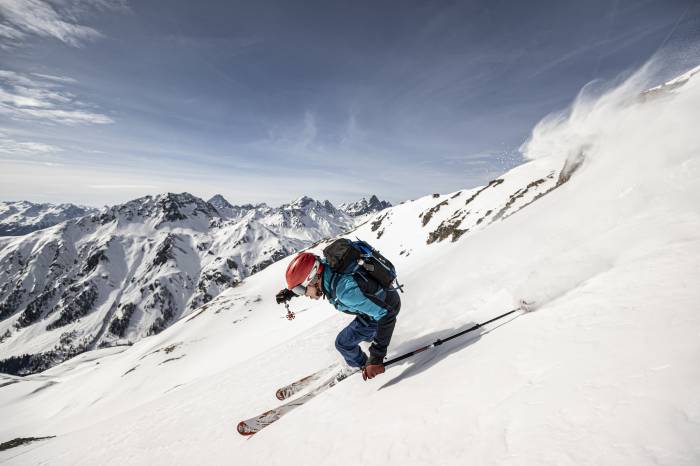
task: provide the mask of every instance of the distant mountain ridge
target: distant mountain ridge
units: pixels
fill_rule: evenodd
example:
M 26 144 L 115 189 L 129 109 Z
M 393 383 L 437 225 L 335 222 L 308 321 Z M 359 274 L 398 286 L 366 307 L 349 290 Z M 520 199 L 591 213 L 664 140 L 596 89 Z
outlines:
M 0 201 L 0 236 L 20 236 L 56 225 L 70 219 L 97 214 L 101 209 L 68 203 L 59 204 L 47 203 L 35 203 L 27 201 Z M 255 204 L 232 205 L 222 195 L 217 194 L 207 201 L 223 219 L 240 219 L 252 210 L 267 212 L 274 210 L 264 203 Z M 340 210 L 350 216 L 355 217 L 379 211 L 391 206 L 389 202 L 380 200 L 373 194 L 368 202 L 365 198 L 355 202 L 342 204 L 337 209 L 327 200 L 322 203 L 328 211 Z M 312 199 L 304 196 L 296 201 L 298 203 L 305 199 Z M 285 204 L 291 207 L 293 203 Z
M 97 213 L 98 209 L 67 203 L 62 204 L 40 203 L 34 203 L 27 201 L 0 201 L 0 236 L 15 236 L 24 235 L 42 229 L 47 228 L 67 220 Z
M 276 209 L 265 204 L 234 206 L 219 194 L 206 201 L 189 193 L 168 193 L 155 196 L 146 196 L 101 210 L 89 209 L 87 214 L 27 235 L 0 239 L 0 360 L 20 354 L 28 355 L 20 365 L 24 373 L 40 371 L 89 349 L 135 342 L 146 336 L 158 333 L 181 317 L 276 261 L 323 239 L 336 236 L 352 229 L 363 220 L 337 208 L 328 201 L 317 201 L 305 195 Z
M 256 205 L 251 204 L 237 205 L 231 205 L 222 195 L 218 194 L 209 199 L 208 201 L 222 216 L 230 218 L 241 218 L 248 211 L 258 208 L 263 209 L 268 207 L 264 202 Z
M 339 209 L 354 217 L 364 215 L 381 211 L 392 206 L 389 202 L 379 200 L 376 195 L 372 195 L 369 200 L 362 198 L 361 200 L 351 203 L 344 203 L 340 205 Z

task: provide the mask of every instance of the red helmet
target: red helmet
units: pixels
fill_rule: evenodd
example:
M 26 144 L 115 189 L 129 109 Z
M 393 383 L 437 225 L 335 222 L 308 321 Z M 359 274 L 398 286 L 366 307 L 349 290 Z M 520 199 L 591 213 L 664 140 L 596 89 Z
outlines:
M 289 263 L 285 276 L 288 287 L 291 290 L 300 285 L 304 287 L 308 285 L 315 277 L 321 273 L 322 269 L 322 264 L 317 256 L 308 252 L 301 252 Z

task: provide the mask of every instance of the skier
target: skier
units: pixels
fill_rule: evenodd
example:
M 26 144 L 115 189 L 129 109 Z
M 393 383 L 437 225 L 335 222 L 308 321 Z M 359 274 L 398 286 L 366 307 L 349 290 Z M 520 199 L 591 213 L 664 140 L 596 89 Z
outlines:
M 325 259 L 308 252 L 302 252 L 293 259 L 286 270 L 287 288 L 282 289 L 276 296 L 277 303 L 284 303 L 296 296 L 306 296 L 314 300 L 324 297 L 339 311 L 356 315 L 355 319 L 339 333 L 334 344 L 349 366 L 362 369 L 363 380 L 371 379 L 384 372 L 383 361 L 392 336 L 401 304 L 398 292 L 393 289 L 385 289 L 376 281 L 364 278 L 370 285 L 364 285 L 365 291 L 361 289 L 354 275 L 350 274 L 340 274 L 333 272 Z M 372 341 L 367 357 L 358 344 L 363 341 Z

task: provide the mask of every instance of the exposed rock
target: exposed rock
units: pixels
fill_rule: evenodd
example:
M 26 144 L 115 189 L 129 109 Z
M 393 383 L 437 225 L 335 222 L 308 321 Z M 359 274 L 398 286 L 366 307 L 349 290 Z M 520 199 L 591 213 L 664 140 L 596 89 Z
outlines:
M 87 276 L 90 273 L 96 268 L 100 261 L 108 262 L 108 259 L 105 254 L 104 250 L 99 250 L 89 256 L 84 267 L 82 273 Z
M 21 315 L 16 324 L 15 323 L 16 328 L 22 328 L 30 325 L 37 321 L 46 313 L 51 310 L 49 306 L 52 302 L 53 298 L 56 293 L 56 288 L 52 288 L 46 291 L 45 291 L 38 296 L 27 305 Z
M 136 305 L 133 303 L 128 303 L 120 306 L 121 310 L 121 315 L 114 318 L 110 324 L 109 328 L 109 332 L 118 337 L 123 338 L 125 335 L 129 325 L 131 317 L 136 309 Z
M 175 243 L 178 237 L 174 234 L 168 234 L 163 241 L 159 244 L 153 263 L 153 268 L 158 267 L 163 265 L 169 261 L 174 260 L 174 255 Z
M 371 231 L 377 231 L 381 226 L 383 221 L 388 215 L 389 214 L 385 214 L 381 215 L 377 218 L 371 223 Z
M 86 351 L 88 347 L 88 343 L 85 339 L 79 342 L 72 342 L 69 347 L 59 343 L 56 347 L 51 350 L 41 353 L 19 355 L 0 360 L 0 373 L 4 373 L 21 376 L 41 372 L 51 367 Z
M 270 265 L 287 256 L 291 253 L 290 252 L 284 251 L 275 251 L 270 258 L 263 261 L 259 263 L 254 265 L 251 269 L 251 274 L 256 273 L 264 269 Z
M 546 181 L 543 177 L 530 183 L 524 188 L 517 191 L 510 196 L 508 201 L 504 207 L 493 217 L 492 222 L 501 219 L 505 214 L 513 205 L 517 200 L 521 198 L 531 189 L 536 187 L 540 185 Z
M 558 187 L 565 183 L 569 181 L 571 177 L 581 166 L 585 160 L 585 154 L 583 149 L 576 156 L 568 158 L 565 163 L 560 173 L 557 183 L 556 187 Z
M 427 211 L 422 213 L 421 213 L 419 217 L 422 217 L 422 226 L 426 226 L 429 222 L 434 214 L 439 211 L 441 207 L 445 206 L 448 204 L 448 200 L 444 200 L 438 204 Z
M 505 181 L 502 179 L 494 179 L 496 180 L 491 180 L 486 186 L 480 189 L 476 192 L 469 198 L 466 200 L 465 205 L 468 205 L 484 191 L 489 188 L 497 186 Z
M 73 322 L 86 315 L 90 312 L 98 297 L 98 291 L 96 286 L 91 283 L 85 283 L 78 293 L 63 300 L 62 304 L 59 304 L 60 313 L 59 318 L 47 326 L 47 330 L 52 330 L 66 325 Z
M 20 283 L 17 283 L 14 289 L 10 293 L 5 300 L 0 303 L 0 321 L 12 315 L 19 310 L 21 304 L 24 297 L 27 293 L 21 286 Z
M 488 210 L 482 217 L 477 220 L 476 224 L 478 225 L 482 223 L 482 221 L 486 219 L 492 212 L 492 210 Z
M 45 437 L 27 437 L 23 438 L 19 437 L 6 442 L 0 444 L 0 451 L 4 451 L 13 448 L 26 444 L 46 439 L 55 438 L 55 436 L 47 436 Z
M 429 233 L 426 243 L 429 244 L 442 241 L 450 237 L 453 242 L 460 238 L 469 229 L 459 229 L 463 219 L 458 216 L 453 216 L 453 217 L 441 223 L 434 231 Z
M 176 310 L 173 297 L 170 291 L 166 288 L 161 286 L 151 295 L 151 301 L 147 306 L 148 308 L 160 310 L 160 315 L 149 328 L 148 335 L 154 335 L 159 333 L 166 328 L 171 321 L 175 318 Z

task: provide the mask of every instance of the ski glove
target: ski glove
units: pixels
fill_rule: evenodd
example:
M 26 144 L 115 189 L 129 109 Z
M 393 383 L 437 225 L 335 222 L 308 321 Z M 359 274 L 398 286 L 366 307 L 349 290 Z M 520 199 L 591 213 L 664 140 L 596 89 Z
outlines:
M 276 296 L 276 300 L 277 304 L 280 304 L 290 300 L 294 297 L 296 296 L 292 291 L 286 288 L 285 288 L 278 292 Z
M 381 364 L 372 364 L 365 366 L 362 370 L 362 376 L 365 381 L 385 372 L 385 367 Z

